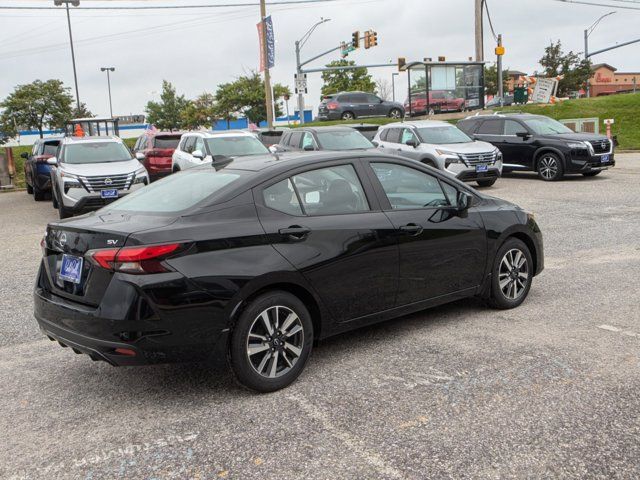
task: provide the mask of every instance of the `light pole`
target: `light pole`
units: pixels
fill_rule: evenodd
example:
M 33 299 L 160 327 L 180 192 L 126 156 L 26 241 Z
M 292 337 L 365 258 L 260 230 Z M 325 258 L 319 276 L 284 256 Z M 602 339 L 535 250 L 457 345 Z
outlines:
M 318 26 L 331 20 L 331 19 L 320 18 L 322 19 L 313 25 L 301 38 L 295 42 L 296 66 L 296 78 L 301 82 L 303 75 L 301 70 L 300 51 L 311 35 Z M 300 123 L 304 125 L 304 94 L 303 89 L 298 88 L 298 106 Z
M 399 75 L 399 73 L 398 72 L 394 72 L 393 74 L 392 72 L 392 80 L 391 78 L 392 84 L 392 101 L 394 102 L 396 101 L 395 94 L 395 77 Z
M 66 8 L 66 12 L 68 23 L 68 27 L 70 43 L 72 59 L 74 77 L 76 97 L 77 109 L 80 109 L 80 101 L 76 67 L 75 56 L 72 33 L 71 25 L 69 7 L 69 3 L 77 8 L 80 4 L 80 0 L 54 0 L 54 6 L 60 6 L 64 4 Z
M 585 60 L 588 60 L 590 56 L 588 46 L 588 38 L 593 31 L 602 20 L 606 17 L 616 13 L 615 11 L 610 11 L 612 12 L 607 13 L 598 18 L 591 26 L 584 30 L 584 54 Z M 587 97 L 590 97 L 590 78 L 587 81 Z
M 110 115 L 112 119 L 113 117 L 112 100 L 111 92 L 110 79 L 110 72 L 114 72 L 115 71 L 115 67 L 101 67 L 100 71 L 105 72 L 105 70 L 107 74 L 108 86 L 108 91 L 109 101 Z

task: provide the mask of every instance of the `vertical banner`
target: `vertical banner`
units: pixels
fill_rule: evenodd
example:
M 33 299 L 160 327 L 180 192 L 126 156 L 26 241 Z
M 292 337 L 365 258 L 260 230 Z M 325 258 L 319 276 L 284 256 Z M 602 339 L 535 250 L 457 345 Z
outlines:
M 259 37 L 260 59 L 259 71 L 262 72 L 265 70 L 265 65 L 269 70 L 275 66 L 275 39 L 273 25 L 271 16 L 269 16 L 257 24 L 258 35 Z M 263 35 L 263 29 L 266 29 L 266 60 L 265 55 L 264 41 L 265 35 Z

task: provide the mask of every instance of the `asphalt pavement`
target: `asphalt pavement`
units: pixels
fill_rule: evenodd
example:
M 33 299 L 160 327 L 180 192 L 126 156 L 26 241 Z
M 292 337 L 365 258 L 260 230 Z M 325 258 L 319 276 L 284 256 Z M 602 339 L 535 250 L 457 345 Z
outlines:
M 535 213 L 545 237 L 546 269 L 534 282 L 528 299 L 521 307 L 508 311 L 490 310 L 475 300 L 462 301 L 326 340 L 316 348 L 301 379 L 285 390 L 266 395 L 253 394 L 235 386 L 227 372 L 202 365 L 172 365 L 137 368 L 115 368 L 65 349 L 41 336 L 32 314 L 32 288 L 41 253 L 39 243 L 47 222 L 57 218 L 49 202 L 36 202 L 24 192 L 0 194 L 0 428 L 0 478 L 276 479 L 575 478 L 639 478 L 640 469 L 640 154 L 617 155 L 617 167 L 594 178 L 573 177 L 557 183 L 544 183 L 531 174 L 512 174 L 484 192 L 515 202 Z

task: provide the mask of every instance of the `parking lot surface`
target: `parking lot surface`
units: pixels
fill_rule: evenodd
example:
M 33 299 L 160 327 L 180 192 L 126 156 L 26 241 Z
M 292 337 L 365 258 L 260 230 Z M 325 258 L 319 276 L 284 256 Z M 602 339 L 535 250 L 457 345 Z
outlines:
M 521 307 L 508 311 L 490 310 L 476 300 L 458 302 L 327 340 L 315 349 L 302 377 L 288 389 L 264 396 L 237 388 L 226 371 L 199 365 L 174 365 L 138 368 L 115 368 L 62 348 L 42 336 L 32 316 L 32 287 L 41 254 L 39 242 L 47 222 L 57 218 L 49 202 L 36 202 L 24 192 L 0 194 L 0 386 L 0 429 L 3 439 L 0 455 L 0 478 L 238 478 L 321 479 L 524 478 L 638 478 L 640 474 L 640 208 L 640 154 L 618 155 L 618 167 L 593 178 L 574 177 L 555 183 L 542 182 L 532 174 L 510 175 L 484 192 L 515 202 L 535 214 L 545 236 L 546 269 L 534 282 L 528 299 Z

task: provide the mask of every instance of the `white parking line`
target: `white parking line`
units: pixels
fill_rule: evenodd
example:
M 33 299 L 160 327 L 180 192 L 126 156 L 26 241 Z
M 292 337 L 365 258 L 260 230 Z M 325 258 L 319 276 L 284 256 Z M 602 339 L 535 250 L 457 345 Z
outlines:
M 617 327 L 609 325 L 603 324 L 597 327 L 597 328 L 617 333 L 622 333 L 622 334 L 627 336 L 636 338 L 640 338 L 640 334 L 631 331 L 627 331 Z

